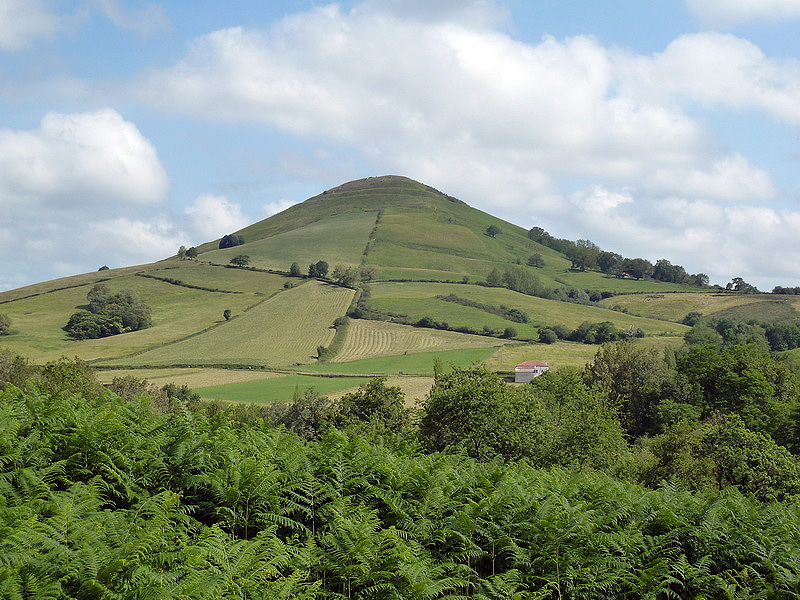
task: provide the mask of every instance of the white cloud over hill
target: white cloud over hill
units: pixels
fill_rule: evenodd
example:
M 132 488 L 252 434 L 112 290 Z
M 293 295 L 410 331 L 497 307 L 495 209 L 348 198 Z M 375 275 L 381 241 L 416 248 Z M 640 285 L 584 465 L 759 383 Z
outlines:
M 769 206 L 780 193 L 767 169 L 720 143 L 697 112 L 717 109 L 756 110 L 791 127 L 800 125 L 800 62 L 767 57 L 754 44 L 731 35 L 700 33 L 681 36 L 656 55 L 644 55 L 604 45 L 592 37 L 580 36 L 560 40 L 547 36 L 534 44 L 521 43 L 471 15 L 492 9 L 489 3 L 474 3 L 451 19 L 443 12 L 426 21 L 368 3 L 347 12 L 334 4 L 287 17 L 266 31 L 238 27 L 216 31 L 195 40 L 185 56 L 171 68 L 151 72 L 135 84 L 150 105 L 212 121 L 262 124 L 292 134 L 357 147 L 378 172 L 405 173 L 522 225 L 543 222 L 574 235 L 589 236 L 612 249 L 687 262 L 687 268 L 715 268 L 716 277 L 763 272 L 759 262 L 780 248 L 784 237 L 775 233 L 792 226 L 799 214 Z M 623 203 L 603 205 L 603 219 L 590 210 L 576 213 L 574 198 L 589 198 L 599 189 L 627 198 Z M 740 215 L 752 215 L 749 236 L 739 237 Z M 800 259 L 784 275 L 800 276 Z

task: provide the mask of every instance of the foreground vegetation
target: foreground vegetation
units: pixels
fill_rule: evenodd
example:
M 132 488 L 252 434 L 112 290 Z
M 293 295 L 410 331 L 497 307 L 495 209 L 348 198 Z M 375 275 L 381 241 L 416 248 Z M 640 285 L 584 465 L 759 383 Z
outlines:
M 109 387 L 100 386 L 83 363 L 63 359 L 38 368 L 11 354 L 0 355 L 0 547 L 0 596 L 10 598 L 708 598 L 792 598 L 800 587 L 800 473 L 795 457 L 775 440 L 795 440 L 798 385 L 789 372 L 752 346 L 690 350 L 673 365 L 627 342 L 604 347 L 586 371 L 566 370 L 513 390 L 485 370 L 435 367 L 435 384 L 418 414 L 404 408 L 399 390 L 376 378 L 334 402 L 312 392 L 296 395 L 294 402 L 270 413 L 273 428 L 256 411 L 204 408 L 187 388 L 155 387 L 133 377 L 116 378 Z

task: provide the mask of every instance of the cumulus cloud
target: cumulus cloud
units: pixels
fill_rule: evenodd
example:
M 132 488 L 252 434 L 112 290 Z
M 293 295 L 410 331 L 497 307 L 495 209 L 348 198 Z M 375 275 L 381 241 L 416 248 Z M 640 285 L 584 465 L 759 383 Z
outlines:
M 747 206 L 749 202 L 772 203 L 780 195 L 768 171 L 740 152 L 722 146 L 703 120 L 703 111 L 755 109 L 792 127 L 800 124 L 800 62 L 768 57 L 756 45 L 734 36 L 709 33 L 682 36 L 654 56 L 608 47 L 586 35 L 559 40 L 545 35 L 538 43 L 521 43 L 497 28 L 503 14 L 490 2 L 465 3 L 465 12 L 456 11 L 452 3 L 437 5 L 399 1 L 388 4 L 365 2 L 348 11 L 334 4 L 286 17 L 265 31 L 239 27 L 216 31 L 195 40 L 183 58 L 170 68 L 151 72 L 135 83 L 137 91 L 153 106 L 214 121 L 260 124 L 296 135 L 356 147 L 377 172 L 405 173 L 522 225 L 553 224 L 562 235 L 594 235 L 614 249 L 616 236 L 637 240 L 640 255 L 694 256 L 693 262 L 716 260 L 721 274 L 752 264 L 757 236 L 771 232 L 772 220 L 755 220 L 751 237 L 736 239 L 743 250 L 731 249 L 740 211 L 763 208 L 788 225 L 792 218 L 771 206 Z M 691 224 L 691 214 L 710 218 L 708 227 Z M 406 15 L 395 7 L 411 6 Z
M 105 109 L 96 112 L 67 114 L 49 113 L 42 120 L 39 128 L 26 131 L 0 130 L 0 170 L 3 174 L 0 184 L 0 206 L 20 204 L 45 206 L 68 209 L 77 204 L 128 202 L 140 204 L 162 201 L 168 188 L 168 180 L 155 149 L 133 124 L 125 120 L 113 109 Z
M 584 35 L 560 40 L 546 36 L 536 43 L 522 43 L 497 29 L 503 15 L 491 2 L 432 3 L 398 0 L 386 4 L 369 0 L 348 11 L 332 4 L 287 17 L 266 30 L 234 28 L 215 31 L 194 41 L 183 58 L 170 68 L 151 72 L 134 84 L 152 106 L 210 120 L 260 124 L 293 134 L 355 147 L 378 172 L 405 173 L 522 225 L 552 225 L 560 235 L 591 236 L 603 245 L 635 254 L 686 261 L 686 268 L 749 276 L 766 256 L 760 248 L 778 249 L 787 242 L 782 232 L 797 226 L 797 215 L 774 206 L 780 195 L 768 171 L 740 152 L 723 146 L 703 119 L 703 110 L 757 111 L 791 127 L 800 126 L 800 61 L 770 57 L 749 41 L 729 35 L 704 33 L 682 36 L 652 56 L 610 47 Z M 729 14 L 790 15 L 797 2 L 722 2 Z M 800 278 L 799 257 L 790 252 L 783 274 Z M 694 0 L 694 10 L 707 10 L 713 4 Z M 740 227 L 749 214 L 752 226 L 747 236 Z
M 48 39 L 61 29 L 62 25 L 58 17 L 50 12 L 46 3 L 42 0 L 4 0 L 0 5 L 0 50 L 13 51 L 24 49 L 30 46 L 39 39 Z
M 197 197 L 192 205 L 185 208 L 185 212 L 189 229 L 197 238 L 205 240 L 213 239 L 240 229 L 247 225 L 252 221 L 242 214 L 241 207 L 238 203 L 232 203 L 223 196 L 217 196 L 208 194 Z
M 654 103 L 660 98 L 672 98 L 678 101 L 699 103 L 710 107 L 725 106 L 735 109 L 756 108 L 783 122 L 795 126 L 800 125 L 800 59 L 769 59 L 759 48 L 749 41 L 728 34 L 710 33 L 700 33 L 682 36 L 671 42 L 663 52 L 651 57 L 631 57 L 621 63 L 622 93 L 643 102 Z
M 59 276 L 91 269 L 95 262 L 120 265 L 162 258 L 174 252 L 181 234 L 165 218 L 151 213 L 161 206 L 168 190 L 168 180 L 154 147 L 133 124 L 111 109 L 83 113 L 49 113 L 43 118 L 39 127 L 31 130 L 0 130 L 0 205 L 4 224 L 13 224 L 14 244 L 0 244 L 0 257 L 15 276 L 6 275 L 0 284 L 8 287 L 30 282 L 31 272 L 42 273 L 37 279 Z M 0 242 L 10 235 L 12 228 L 7 225 L 0 229 Z
M 706 24 L 715 25 L 733 25 L 754 20 L 768 20 L 773 21 L 794 20 L 800 18 L 800 1 L 793 0 L 685 0 L 688 7 L 693 14 Z

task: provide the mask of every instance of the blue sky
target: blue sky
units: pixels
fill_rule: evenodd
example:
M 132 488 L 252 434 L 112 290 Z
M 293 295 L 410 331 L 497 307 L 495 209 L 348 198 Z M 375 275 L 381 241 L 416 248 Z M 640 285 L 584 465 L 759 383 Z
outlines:
M 167 3 L 114 0 L 0 0 L 0 290 L 71 274 L 150 261 L 232 231 L 343 182 L 372 175 L 402 173 L 524 227 L 541 226 L 558 237 L 585 238 L 628 257 L 666 258 L 723 285 L 737 275 L 767 291 L 775 285 L 800 285 L 800 0 L 658 0 L 654 1 L 522 0 L 364 0 L 331 4 L 309 0 Z

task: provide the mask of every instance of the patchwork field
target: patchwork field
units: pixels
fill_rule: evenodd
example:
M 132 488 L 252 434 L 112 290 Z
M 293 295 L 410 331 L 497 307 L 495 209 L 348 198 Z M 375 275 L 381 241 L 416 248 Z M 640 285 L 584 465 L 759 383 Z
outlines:
M 86 294 L 92 287 L 88 285 L 48 293 L 3 304 L 2 309 L 12 321 L 12 335 L 4 336 L 0 346 L 24 355 L 35 361 L 51 360 L 63 355 L 76 356 L 85 360 L 106 359 L 143 351 L 180 339 L 190 334 L 224 323 L 223 310 L 228 309 L 237 314 L 262 299 L 252 294 L 224 294 L 187 288 L 148 278 L 127 275 L 115 279 L 107 284 L 112 291 L 130 289 L 143 301 L 152 307 L 153 326 L 147 329 L 96 340 L 71 340 L 62 329 L 72 314 L 86 303 Z M 272 278 L 281 282 L 286 279 L 277 275 L 267 275 Z
M 682 334 L 689 329 L 684 325 L 630 315 L 597 307 L 560 302 L 526 295 L 503 288 L 489 288 L 480 286 L 456 284 L 382 282 L 371 285 L 369 305 L 378 310 L 406 315 L 415 320 L 428 316 L 436 320 L 446 320 L 450 325 L 478 327 L 485 325 L 499 328 L 514 327 L 522 337 L 534 338 L 536 326 L 560 324 L 573 329 L 584 321 L 597 322 L 610 321 L 619 328 L 631 326 L 640 328 L 648 335 Z M 463 306 L 437 299 L 436 296 L 449 294 L 498 307 L 502 305 L 526 311 L 531 320 L 530 324 L 516 323 L 475 308 Z
M 762 294 L 742 294 L 719 292 L 715 293 L 685 293 L 621 295 L 602 300 L 601 304 L 608 307 L 617 305 L 625 308 L 632 314 L 678 322 L 690 312 L 699 312 L 706 316 L 726 312 L 731 316 L 743 315 L 737 318 L 760 318 L 764 320 L 774 320 L 776 314 L 787 316 L 800 308 L 800 297 L 788 296 L 784 297 Z
M 497 351 L 496 347 L 485 347 L 456 350 L 452 350 L 398 355 L 366 359 L 347 363 L 338 363 L 320 364 L 298 367 L 301 371 L 332 374 L 354 374 L 377 375 L 406 374 L 423 375 L 433 375 L 434 361 L 439 358 L 446 369 L 450 366 L 465 367 L 482 362 Z
M 146 379 L 156 385 L 161 386 L 171 383 L 179 386 L 186 385 L 193 389 L 203 387 L 217 386 L 255 381 L 283 376 L 283 374 L 259 369 L 223 369 L 201 368 L 166 368 L 164 369 L 112 369 L 106 370 L 98 369 L 96 373 L 98 381 L 105 384 L 112 382 L 114 378 L 129 376 Z
M 200 287 L 260 295 L 270 295 L 281 290 L 286 282 L 296 283 L 297 279 L 288 279 L 283 276 L 275 274 L 209 264 L 197 261 L 178 261 L 176 266 L 172 266 L 164 269 L 149 271 L 147 275 L 178 280 L 186 284 Z
M 328 345 L 335 334 L 332 324 L 335 319 L 345 313 L 352 299 L 353 290 L 309 280 L 303 285 L 282 292 L 223 324 L 214 330 L 122 360 L 108 361 L 110 365 L 147 366 L 196 365 L 200 366 L 231 365 L 261 365 L 279 366 L 314 362 L 318 345 Z
M 393 355 L 441 350 L 454 350 L 464 348 L 499 346 L 499 340 L 492 338 L 423 328 L 419 328 L 387 322 L 352 319 L 349 324 L 347 336 L 344 345 L 332 362 L 336 363 L 349 362 L 367 358 Z
M 354 212 L 333 216 L 297 229 L 262 239 L 250 241 L 245 236 L 245 244 L 231 248 L 211 250 L 202 254 L 200 259 L 218 263 L 227 264 L 232 257 L 243 254 L 250 256 L 252 266 L 287 271 L 293 262 L 297 262 L 305 274 L 310 263 L 324 260 L 329 263 L 331 269 L 338 263 L 353 265 L 359 265 L 370 234 L 375 225 L 377 210 L 367 212 Z
M 312 387 L 321 394 L 326 395 L 333 392 L 339 392 L 356 387 L 361 384 L 367 382 L 370 378 L 348 377 L 339 377 L 335 378 L 299 375 L 286 376 L 236 384 L 199 388 L 195 390 L 202 398 L 212 400 L 221 400 L 231 402 L 266 403 L 291 401 L 296 390 L 301 393 Z

